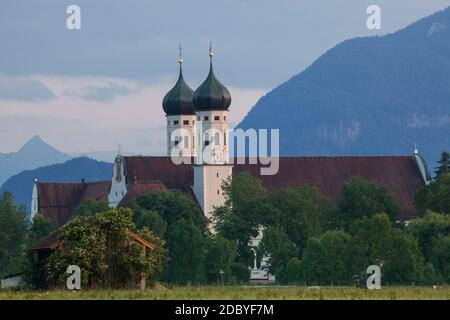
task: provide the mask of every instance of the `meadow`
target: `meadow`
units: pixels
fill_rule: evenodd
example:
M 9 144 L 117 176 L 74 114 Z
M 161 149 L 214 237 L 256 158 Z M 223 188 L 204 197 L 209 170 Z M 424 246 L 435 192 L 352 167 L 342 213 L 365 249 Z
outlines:
M 193 286 L 185 287 L 149 289 L 144 291 L 136 290 L 91 290 L 69 291 L 0 291 L 0 300 L 130 300 L 237 300 L 450 300 L 450 288 L 433 289 L 432 287 L 414 287 L 410 286 L 392 287 L 385 287 L 379 290 L 369 290 L 364 288 L 346 287 L 329 287 L 311 288 L 296 286 L 286 287 L 232 286 L 219 287 L 214 286 Z

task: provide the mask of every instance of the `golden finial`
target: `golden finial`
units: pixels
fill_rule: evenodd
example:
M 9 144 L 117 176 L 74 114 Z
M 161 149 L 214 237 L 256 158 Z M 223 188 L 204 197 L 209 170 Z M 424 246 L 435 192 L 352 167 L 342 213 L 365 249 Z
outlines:
M 180 42 L 179 49 L 179 62 L 181 65 L 184 61 L 182 55 L 182 47 Z
M 214 52 L 212 50 L 212 41 L 210 41 L 209 52 L 210 53 L 208 53 L 210 58 L 212 58 L 214 56 Z

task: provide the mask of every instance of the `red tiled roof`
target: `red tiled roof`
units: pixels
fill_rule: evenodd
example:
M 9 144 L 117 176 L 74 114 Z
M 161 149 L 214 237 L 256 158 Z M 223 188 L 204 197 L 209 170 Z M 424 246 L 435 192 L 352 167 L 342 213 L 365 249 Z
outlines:
M 58 246 L 59 242 L 58 237 L 61 229 L 57 229 L 52 233 L 42 239 L 34 245 L 33 245 L 32 249 L 37 251 L 42 250 L 46 250 L 53 249 Z
M 322 194 L 335 199 L 339 198 L 343 184 L 351 180 L 355 175 L 385 186 L 391 190 L 395 199 L 403 208 L 402 219 L 412 219 L 416 214 L 414 206 L 414 197 L 416 193 L 424 184 L 420 171 L 413 156 L 386 156 L 384 157 L 279 157 L 279 172 L 275 175 L 260 175 L 261 164 L 247 164 L 239 164 L 235 159 L 233 169 L 233 173 L 249 171 L 260 179 L 267 190 L 272 192 L 284 187 L 308 185 L 318 187 Z M 177 165 L 173 163 L 170 157 L 125 157 L 125 163 L 128 191 L 119 206 L 126 206 L 143 194 L 156 189 L 160 190 L 176 188 L 192 194 L 190 187 L 193 183 L 193 164 L 185 164 Z M 106 200 L 110 185 L 109 181 L 104 182 L 67 184 L 67 183 L 38 183 L 39 209 L 42 214 L 55 220 L 59 226 L 67 222 L 73 213 L 73 209 L 87 199 Z
M 339 198 L 343 184 L 349 181 L 355 176 L 359 176 L 367 180 L 376 182 L 389 188 L 397 202 L 403 207 L 402 219 L 409 219 L 415 216 L 414 197 L 419 188 L 423 186 L 424 182 L 414 157 L 407 156 L 358 157 L 279 157 L 279 172 L 275 175 L 260 175 L 261 164 L 247 164 L 238 164 L 238 160 L 234 160 L 233 173 L 249 171 L 260 179 L 267 190 L 272 192 L 284 187 L 308 185 L 318 187 L 322 194 L 335 199 Z M 137 181 L 141 180 L 159 180 L 168 188 L 177 188 L 184 190 L 193 183 L 193 164 L 175 165 L 169 157 L 125 157 L 127 178 Z
M 110 181 L 101 181 L 103 182 L 85 183 L 37 183 L 39 202 L 38 200 L 39 211 L 44 217 L 52 219 L 58 227 L 66 223 L 72 215 L 75 208 L 80 204 L 87 200 L 107 200 L 107 197 L 111 183 Z
M 186 164 L 177 165 L 173 163 L 170 157 L 152 157 L 135 156 L 131 157 L 125 157 L 127 182 L 131 183 L 139 181 L 160 181 L 168 189 L 177 188 L 184 189 L 186 186 L 193 185 L 193 174 L 192 165 Z
M 125 207 L 132 203 L 134 201 L 140 196 L 151 191 L 156 190 L 166 190 L 165 186 L 162 183 L 158 181 L 152 181 L 154 182 L 149 181 L 151 182 L 136 182 L 129 185 L 129 188 L 127 192 L 120 202 L 118 207 Z

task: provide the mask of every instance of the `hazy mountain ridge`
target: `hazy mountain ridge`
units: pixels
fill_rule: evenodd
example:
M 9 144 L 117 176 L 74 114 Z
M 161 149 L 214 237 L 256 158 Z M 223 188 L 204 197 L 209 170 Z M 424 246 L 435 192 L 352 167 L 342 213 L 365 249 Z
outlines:
M 112 173 L 112 164 L 83 157 L 73 159 L 61 164 L 56 164 L 39 168 L 34 170 L 26 170 L 12 177 L 6 181 L 0 189 L 0 193 L 7 191 L 12 193 L 17 202 L 26 206 L 29 214 L 33 184 L 35 179 L 41 182 L 80 182 L 83 178 L 87 182 L 106 180 L 111 179 Z
M 25 170 L 32 170 L 40 167 L 57 163 L 62 163 L 72 158 L 71 156 L 63 153 L 46 143 L 37 135 L 36 135 L 23 145 L 17 152 L 7 153 L 0 153 L 0 186 L 9 178 Z
M 450 147 L 450 9 L 446 9 L 411 25 L 395 33 L 380 37 L 358 38 L 344 41 L 324 54 L 307 69 L 274 89 L 258 101 L 238 127 L 243 128 L 280 128 L 280 152 L 284 155 L 370 155 L 411 154 L 415 143 L 428 160 L 435 161 L 442 150 Z

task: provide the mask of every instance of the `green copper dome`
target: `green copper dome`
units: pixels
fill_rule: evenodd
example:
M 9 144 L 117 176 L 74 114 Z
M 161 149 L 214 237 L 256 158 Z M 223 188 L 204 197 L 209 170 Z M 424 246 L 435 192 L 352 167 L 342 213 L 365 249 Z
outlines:
M 223 110 L 228 110 L 231 103 L 231 97 L 230 93 L 227 88 L 218 81 L 214 74 L 212 63 L 212 59 L 210 65 L 210 70 L 208 76 L 205 81 L 201 84 L 195 92 L 193 99 L 194 107 L 196 111 Z
M 178 80 L 175 85 L 165 96 L 163 100 L 163 109 L 166 115 L 194 115 L 193 99 L 194 91 L 188 86 L 183 77 L 182 67 L 181 66 L 182 60 L 180 60 L 180 69 L 179 76 Z

